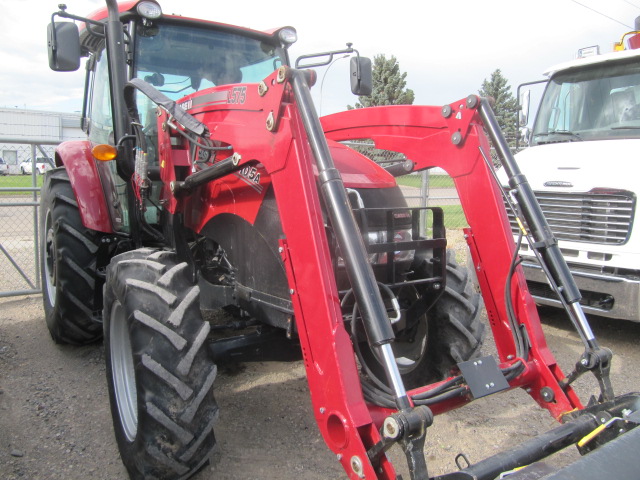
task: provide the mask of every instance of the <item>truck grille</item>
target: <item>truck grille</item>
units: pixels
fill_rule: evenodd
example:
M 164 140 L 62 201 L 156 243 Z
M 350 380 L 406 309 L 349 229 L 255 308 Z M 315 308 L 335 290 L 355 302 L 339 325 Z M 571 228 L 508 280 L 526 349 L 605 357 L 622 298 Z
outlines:
M 621 192 L 611 193 L 590 192 L 586 193 L 548 192 L 534 192 L 555 237 L 561 240 L 600 244 L 624 244 L 630 235 L 635 206 L 635 196 L 628 192 Z M 510 223 L 515 236 L 518 232 L 518 228 L 513 214 L 507 207 Z

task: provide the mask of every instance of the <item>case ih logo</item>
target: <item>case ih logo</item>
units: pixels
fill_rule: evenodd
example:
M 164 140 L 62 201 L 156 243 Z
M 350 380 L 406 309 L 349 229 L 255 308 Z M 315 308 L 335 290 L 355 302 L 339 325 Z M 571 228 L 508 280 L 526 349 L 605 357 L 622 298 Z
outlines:
M 547 187 L 563 187 L 570 188 L 574 186 L 571 182 L 563 181 L 546 181 L 548 182 L 544 182 L 544 186 Z

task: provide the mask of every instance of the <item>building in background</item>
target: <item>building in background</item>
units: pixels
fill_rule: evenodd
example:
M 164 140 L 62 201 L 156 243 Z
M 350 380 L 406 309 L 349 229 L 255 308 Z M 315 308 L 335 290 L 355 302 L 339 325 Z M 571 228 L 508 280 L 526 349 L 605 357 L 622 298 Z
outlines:
M 23 162 L 32 162 L 34 153 L 37 159 L 46 158 L 53 159 L 55 146 L 62 141 L 87 138 L 81 128 L 81 117 L 79 113 L 56 112 L 8 108 L 0 108 L 0 155 L 9 166 L 9 173 L 15 174 L 21 173 L 19 165 Z

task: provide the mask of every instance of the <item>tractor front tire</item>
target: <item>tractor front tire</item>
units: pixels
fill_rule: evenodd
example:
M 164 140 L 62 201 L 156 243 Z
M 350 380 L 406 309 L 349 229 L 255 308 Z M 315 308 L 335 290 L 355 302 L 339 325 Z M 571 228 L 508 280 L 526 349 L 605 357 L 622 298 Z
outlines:
M 483 343 L 485 326 L 481 319 L 482 299 L 473 286 L 473 279 L 468 269 L 457 264 L 452 251 L 447 251 L 446 286 L 440 297 L 430 310 L 418 318 L 414 326 L 397 331 L 395 340 L 391 344 L 401 377 L 406 388 L 410 390 L 447 378 L 458 363 L 471 359 L 479 355 Z M 364 341 L 360 346 L 362 359 L 371 373 L 381 381 L 385 382 L 386 376 L 381 362 Z M 416 258 L 411 279 L 429 278 L 433 277 L 433 262 L 430 256 Z M 411 305 L 422 292 L 409 284 L 399 290 L 397 297 L 401 307 L 405 308 Z
M 104 298 L 104 332 L 108 387 L 115 434 L 122 460 L 132 479 L 168 479 L 187 478 L 197 472 L 211 457 L 216 443 L 213 426 L 218 416 L 218 408 L 212 392 L 217 370 L 206 349 L 210 325 L 203 320 L 199 305 L 199 287 L 193 283 L 188 265 L 178 261 L 174 252 L 150 249 L 139 249 L 116 256 L 108 267 Z
M 482 320 L 481 315 L 483 303 L 481 295 L 476 291 L 473 274 L 468 268 L 458 265 L 453 250 L 447 250 L 446 287 L 441 297 L 427 315 L 429 319 L 429 327 L 427 343 L 428 368 L 416 379 L 418 383 L 428 380 L 435 381 L 448 377 L 452 373 L 452 369 L 459 363 L 478 357 L 483 344 L 485 333 L 485 325 Z M 429 258 L 424 260 L 416 271 L 428 275 L 432 274 L 433 264 Z
M 51 171 L 46 177 L 42 188 L 40 230 L 40 249 L 41 277 L 43 289 L 43 301 L 47 326 L 53 339 L 57 343 L 83 345 L 95 342 L 102 337 L 101 305 L 97 304 L 102 295 L 96 295 L 96 289 L 102 290 L 102 282 L 96 271 L 96 254 L 103 234 L 83 227 L 75 195 L 65 169 L 61 168 Z

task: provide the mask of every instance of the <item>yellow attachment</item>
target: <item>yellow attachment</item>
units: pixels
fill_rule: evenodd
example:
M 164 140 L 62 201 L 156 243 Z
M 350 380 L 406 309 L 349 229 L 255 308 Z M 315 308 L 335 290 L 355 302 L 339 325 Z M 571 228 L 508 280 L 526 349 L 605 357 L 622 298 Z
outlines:
M 624 43 L 626 37 L 631 35 L 635 35 L 640 33 L 640 31 L 632 31 L 626 33 L 621 36 L 620 42 L 614 42 L 614 51 L 622 51 L 626 50 Z
M 499 479 L 500 480 L 505 479 L 509 476 L 525 468 L 527 466 L 520 466 L 522 467 L 517 467 L 509 471 L 504 472 L 500 474 Z
M 104 144 L 100 144 L 93 147 L 92 151 L 93 157 L 100 161 L 109 161 L 114 160 L 117 156 L 117 149 L 110 145 Z
M 588 443 L 599 434 L 604 430 L 605 430 L 607 425 L 603 424 L 597 427 L 597 428 L 587 435 L 580 440 L 577 445 L 580 447 L 582 447 Z
M 593 430 L 593 431 L 581 439 L 577 444 L 578 447 L 582 447 L 588 443 L 594 438 L 607 428 L 607 427 L 613 423 L 617 420 L 622 420 L 618 417 L 613 417 Z
M 526 237 L 527 233 L 526 229 L 524 226 L 522 222 L 519 217 L 516 216 L 516 221 L 524 236 L 525 235 Z

